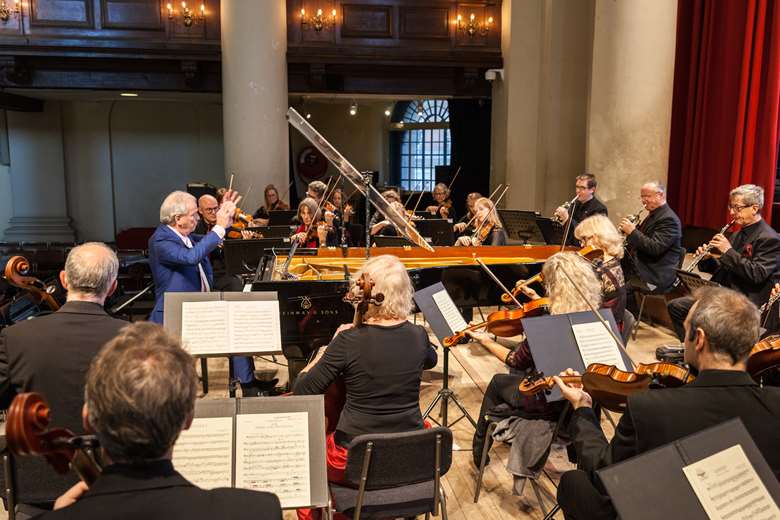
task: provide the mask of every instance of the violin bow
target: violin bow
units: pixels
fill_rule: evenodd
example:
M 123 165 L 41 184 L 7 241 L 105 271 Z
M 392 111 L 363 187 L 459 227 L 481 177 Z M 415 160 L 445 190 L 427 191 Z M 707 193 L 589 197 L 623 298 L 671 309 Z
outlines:
M 447 188 L 448 193 L 448 197 L 451 190 L 451 188 L 459 174 L 461 170 L 462 166 L 459 166 L 457 170 L 455 175 L 454 175 Z
M 416 203 L 412 211 L 412 215 L 416 212 L 421 200 L 424 193 L 422 181 L 421 180 L 420 190 L 420 194 Z
M 280 197 L 279 198 L 280 201 L 284 199 L 289 193 L 289 192 L 295 181 L 293 179 L 293 181 L 289 183 L 287 188 L 284 194 Z
M 496 193 L 496 192 L 504 186 L 501 182 L 496 188 L 490 195 L 488 198 L 492 203 L 492 198 Z M 466 224 L 466 228 L 467 228 L 472 224 L 476 217 L 476 211 L 474 215 Z
M 570 231 L 573 218 L 573 213 L 577 203 L 578 197 L 576 196 L 572 199 L 572 203 L 570 207 L 569 218 L 563 234 L 563 237 L 561 245 L 560 252 L 563 252 L 567 241 L 569 231 Z
M 479 236 L 479 233 L 483 227 L 489 220 L 491 215 L 496 211 L 497 205 L 502 199 L 507 192 L 511 185 L 506 185 L 500 196 L 499 196 L 488 214 L 485 219 L 476 229 L 472 236 L 472 240 L 478 236 Z
M 479 264 L 482 268 L 496 283 L 502 290 L 511 297 L 514 302 L 519 308 L 523 307 L 522 305 L 511 292 L 504 285 L 495 275 L 482 260 L 474 252 L 472 256 L 475 262 Z

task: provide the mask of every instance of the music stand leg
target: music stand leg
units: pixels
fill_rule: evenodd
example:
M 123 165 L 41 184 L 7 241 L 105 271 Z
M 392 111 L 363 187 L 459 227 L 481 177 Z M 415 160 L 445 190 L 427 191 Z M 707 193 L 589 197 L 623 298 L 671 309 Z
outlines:
M 201 357 L 201 375 L 202 387 L 204 395 L 208 393 L 208 385 L 209 387 L 208 378 L 208 372 L 207 357 Z
M 231 357 L 228 355 L 228 383 L 229 397 L 234 398 L 236 393 L 236 389 L 240 384 L 235 375 Z
M 476 429 L 476 422 L 465 408 L 457 399 L 453 391 L 449 389 L 449 357 L 450 349 L 444 346 L 443 373 L 443 380 L 442 389 L 438 392 L 436 397 L 426 410 L 423 419 L 428 418 L 435 407 L 437 403 L 441 402 L 440 417 L 441 415 L 441 424 L 431 418 L 430 419 L 444 427 L 448 427 L 452 426 L 465 417 L 471 422 L 472 426 Z M 451 423 L 448 422 L 448 407 L 451 400 L 460 410 L 463 415 Z

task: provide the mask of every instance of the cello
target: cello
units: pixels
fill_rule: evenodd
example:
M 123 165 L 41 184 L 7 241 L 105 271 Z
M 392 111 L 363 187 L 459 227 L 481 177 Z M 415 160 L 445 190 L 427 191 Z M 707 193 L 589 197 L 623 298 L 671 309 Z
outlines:
M 37 278 L 30 275 L 30 263 L 24 256 L 13 256 L 8 260 L 3 273 L 3 277 L 13 286 L 26 290 L 30 295 L 36 305 L 41 304 L 45 304 L 52 311 L 57 311 L 60 307 L 60 305 L 53 296 L 57 290 L 56 284 L 46 284 Z

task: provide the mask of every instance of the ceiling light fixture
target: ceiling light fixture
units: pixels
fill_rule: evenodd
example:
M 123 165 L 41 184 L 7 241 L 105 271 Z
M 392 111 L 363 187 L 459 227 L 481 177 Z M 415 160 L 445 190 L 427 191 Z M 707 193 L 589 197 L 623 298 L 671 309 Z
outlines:
M 349 112 L 350 116 L 354 116 L 357 114 L 358 110 L 358 106 L 356 102 L 352 102 L 351 106 L 350 104 Z
M 122 97 L 137 97 L 140 95 L 137 93 L 127 92 L 124 92 L 120 93 L 121 98 Z

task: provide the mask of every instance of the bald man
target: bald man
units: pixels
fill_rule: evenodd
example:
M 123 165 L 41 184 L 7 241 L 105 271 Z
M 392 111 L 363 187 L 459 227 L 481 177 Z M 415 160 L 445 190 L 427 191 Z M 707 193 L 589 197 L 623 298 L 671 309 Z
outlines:
M 212 227 L 216 224 L 216 216 L 219 209 L 219 204 L 216 198 L 209 194 L 203 194 L 198 200 L 198 211 L 201 219 L 194 232 L 200 234 L 205 234 L 210 231 Z

